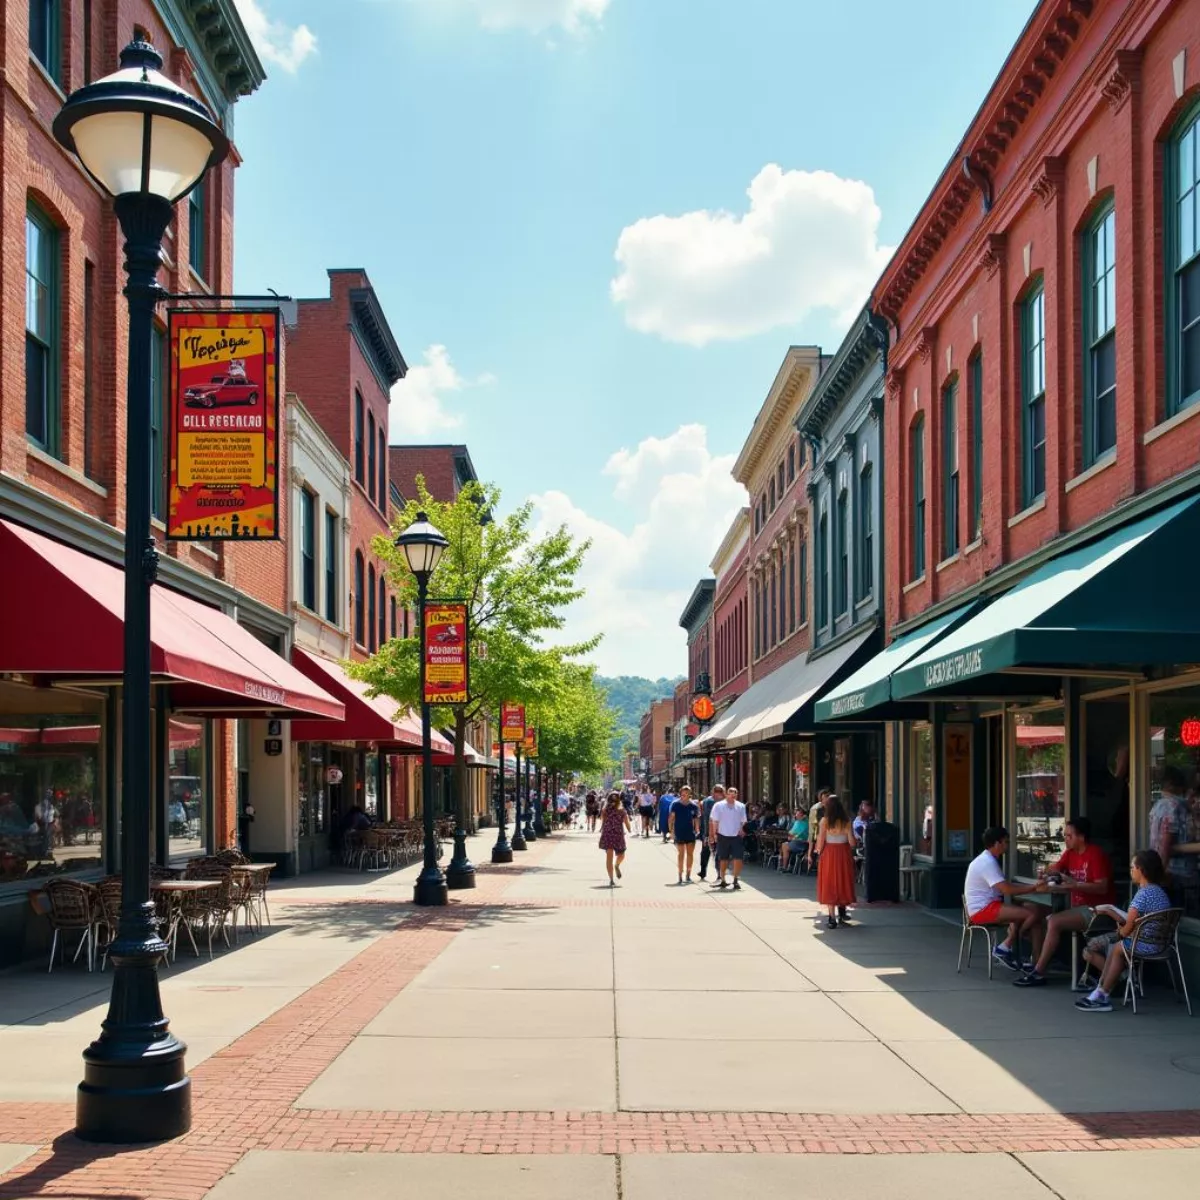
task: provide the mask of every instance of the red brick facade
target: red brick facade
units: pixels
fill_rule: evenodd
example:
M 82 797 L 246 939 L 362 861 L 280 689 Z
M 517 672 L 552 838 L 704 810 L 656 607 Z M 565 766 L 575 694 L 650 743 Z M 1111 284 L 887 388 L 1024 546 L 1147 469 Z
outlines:
M 1176 409 L 1168 348 L 1174 283 L 1168 258 L 1176 214 L 1164 182 L 1174 176 L 1174 135 L 1200 97 L 1200 4 L 1153 0 L 1100 3 L 1048 0 L 1039 6 L 944 174 L 873 293 L 872 307 L 893 324 L 886 408 L 887 625 L 904 622 L 1061 536 L 1086 526 L 1132 497 L 1196 467 L 1199 404 Z M 1115 447 L 1093 463 L 1087 458 L 1085 391 L 1088 235 L 1093 223 L 1110 205 L 1115 215 Z M 1027 411 L 1023 397 L 1022 305 L 1041 285 L 1045 316 L 1045 494 L 1033 495 L 1023 474 Z M 945 554 L 946 389 L 957 382 L 958 552 Z M 913 448 L 917 427 L 924 429 L 925 570 L 915 573 Z M 972 358 L 982 354 L 982 429 L 977 440 L 971 413 Z M 978 532 L 972 520 L 976 444 L 982 448 L 982 503 Z M 962 155 L 971 162 L 971 178 L 962 170 Z
M 298 396 L 350 464 L 352 493 L 350 520 L 350 559 L 347 569 L 354 657 L 364 658 L 380 644 L 381 621 L 385 638 L 392 636 L 392 587 L 381 578 L 382 564 L 372 547 L 374 537 L 389 534 L 389 456 L 387 437 L 390 388 L 407 371 L 365 270 L 330 270 L 330 298 L 299 300 L 294 321 L 288 328 L 288 387 Z
M 391 481 L 403 500 L 416 498 L 416 479 L 419 475 L 424 477 L 426 487 L 434 499 L 446 503 L 453 503 L 463 484 L 477 479 L 466 445 L 396 445 L 389 448 Z
M 641 717 L 639 733 L 639 756 L 647 761 L 647 773 L 658 776 L 667 771 L 672 760 L 672 746 L 671 733 L 674 705 L 673 697 L 654 701 L 650 709 Z
M 748 585 L 749 543 L 737 551 L 731 563 L 717 579 L 712 623 L 715 645 L 713 679 L 713 700 L 719 709 L 726 698 L 740 694 L 747 687 L 749 650 L 748 631 L 749 608 Z

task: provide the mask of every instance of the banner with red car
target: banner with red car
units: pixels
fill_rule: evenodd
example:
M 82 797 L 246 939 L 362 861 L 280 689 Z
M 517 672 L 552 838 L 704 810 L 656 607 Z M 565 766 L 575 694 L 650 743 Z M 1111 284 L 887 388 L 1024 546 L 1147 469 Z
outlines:
M 466 704 L 469 692 L 469 662 L 467 620 L 467 604 L 458 602 L 429 602 L 425 609 L 424 702 L 433 705 Z
M 273 310 L 174 310 L 169 315 L 169 388 L 167 421 L 169 433 L 167 537 L 174 540 L 274 539 L 279 537 L 278 490 L 278 396 L 279 312 Z

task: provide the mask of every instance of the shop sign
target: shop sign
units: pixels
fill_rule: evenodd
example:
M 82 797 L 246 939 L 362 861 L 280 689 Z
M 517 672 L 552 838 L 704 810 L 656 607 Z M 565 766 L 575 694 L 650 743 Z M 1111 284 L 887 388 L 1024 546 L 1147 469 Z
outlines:
M 468 615 L 467 604 L 459 602 L 435 602 L 425 605 L 425 620 L 424 703 L 439 705 L 457 705 L 467 703 L 469 690 L 469 661 L 467 619 Z
M 1200 718 L 1191 717 L 1182 721 L 1180 729 L 1180 740 L 1183 746 L 1191 748 L 1200 747 Z
M 281 738 L 269 738 L 265 740 L 264 747 L 265 754 L 272 757 L 281 755 L 283 750 L 283 743 Z
M 715 713 L 715 705 L 708 695 L 698 695 L 693 701 L 691 707 L 691 714 L 695 720 L 704 723 L 712 720 Z
M 279 538 L 278 417 L 279 310 L 188 310 L 169 312 L 167 538 L 174 540 L 274 539 Z
M 534 727 L 529 727 L 526 731 L 524 742 L 524 751 L 527 757 L 532 758 L 537 756 L 538 752 L 538 730 Z
M 523 742 L 525 735 L 525 709 L 524 705 L 511 702 L 504 702 L 501 707 L 501 739 L 505 742 Z

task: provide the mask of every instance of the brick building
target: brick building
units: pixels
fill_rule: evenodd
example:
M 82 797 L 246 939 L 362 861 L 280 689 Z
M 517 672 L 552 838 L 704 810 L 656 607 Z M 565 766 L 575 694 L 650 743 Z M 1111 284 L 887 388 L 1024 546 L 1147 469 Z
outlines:
M 639 732 L 639 757 L 647 763 L 642 775 L 653 784 L 666 784 L 672 759 L 673 717 L 674 705 L 673 698 L 664 698 L 654 701 L 640 719 Z
M 1200 699 L 1198 616 L 1193 602 L 1200 478 L 1196 462 L 1200 358 L 1191 322 L 1200 262 L 1195 222 L 1200 104 L 1200 3 L 1043 1 L 1033 15 L 875 290 L 870 304 L 891 329 L 885 412 L 887 658 L 861 707 L 910 714 L 895 727 L 889 764 L 904 838 L 913 845 L 925 902 L 957 906 L 964 871 L 986 824 L 1004 823 L 1013 834 L 1009 872 L 1027 879 L 1061 850 L 1064 820 L 1078 813 L 1091 818 L 1094 839 L 1110 853 L 1123 903 L 1130 849 L 1165 840 L 1194 845 L 1200 832 L 1182 796 L 1200 777 L 1194 718 Z M 1196 854 L 1172 850 L 1170 890 L 1187 911 L 1182 935 L 1195 951 L 1200 932 Z
M 714 578 L 703 578 L 697 583 L 680 617 L 679 625 L 686 631 L 688 646 L 688 673 L 687 680 L 690 698 L 711 694 L 712 687 L 711 658 L 713 605 L 716 583 Z M 708 761 L 698 754 L 692 752 L 690 744 L 686 753 L 685 778 L 697 794 L 704 794 L 709 787 L 710 769 Z
M 50 135 L 50 125 L 67 92 L 116 69 L 120 49 L 138 32 L 161 50 L 166 75 L 203 100 L 229 132 L 235 103 L 258 88 L 265 76 L 232 3 L 223 0 L 204 9 L 170 0 L 7 6 L 2 55 L 6 114 L 0 147 L 5 166 L 0 226 L 6 251 L 0 285 L 0 534 L 9 578 L 0 625 L 0 701 L 4 706 L 0 783 L 0 960 L 21 956 L 44 932 L 26 923 L 28 887 L 51 872 L 96 876 L 117 866 L 115 823 L 120 794 L 118 681 L 122 664 L 127 319 L 121 239 L 111 204 Z M 154 590 L 153 647 L 156 783 L 152 800 L 153 852 L 160 863 L 214 850 L 248 834 L 240 804 L 269 802 L 289 787 L 285 765 L 262 751 L 272 725 L 291 715 L 341 716 L 342 707 L 290 666 L 287 568 L 285 543 L 162 543 L 163 525 L 155 521 L 162 563 Z M 160 283 L 168 291 L 204 297 L 232 291 L 234 152 L 180 203 L 165 239 Z M 165 503 L 166 314 L 163 310 L 154 359 L 155 512 L 161 518 Z
M 416 477 L 423 476 L 428 490 L 434 499 L 446 503 L 453 503 L 464 485 L 478 480 L 467 446 L 459 444 L 438 444 L 434 445 L 393 445 L 389 447 L 391 482 L 400 503 L 416 496 Z

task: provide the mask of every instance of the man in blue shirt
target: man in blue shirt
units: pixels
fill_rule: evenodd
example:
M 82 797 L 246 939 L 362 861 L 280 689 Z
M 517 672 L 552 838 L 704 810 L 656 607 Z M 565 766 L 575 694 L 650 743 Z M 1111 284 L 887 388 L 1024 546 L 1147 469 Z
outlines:
M 677 797 L 668 787 L 658 799 L 658 825 L 664 844 L 669 840 L 671 806 L 676 802 Z

